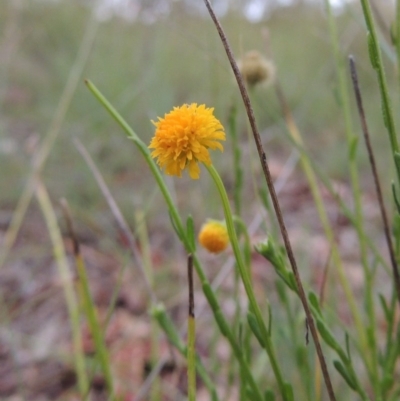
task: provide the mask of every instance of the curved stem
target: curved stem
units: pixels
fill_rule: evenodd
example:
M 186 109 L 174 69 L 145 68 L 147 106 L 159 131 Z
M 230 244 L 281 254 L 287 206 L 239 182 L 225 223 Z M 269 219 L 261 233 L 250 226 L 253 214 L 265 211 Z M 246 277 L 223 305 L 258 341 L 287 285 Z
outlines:
M 213 165 L 206 167 L 210 174 L 219 192 L 223 206 L 227 229 L 238 268 L 252 309 L 254 313 L 262 336 L 264 341 L 266 351 L 269 357 L 271 365 L 275 375 L 280 390 L 284 399 L 286 399 L 285 390 L 285 385 L 282 376 L 275 354 L 272 343 L 259 306 L 256 299 L 248 269 L 245 265 L 241 253 L 234 225 L 233 218 L 226 190 L 220 177 Z
M 262 401 L 263 397 L 251 372 L 250 368 L 238 343 L 235 338 L 231 329 L 222 312 L 218 302 L 193 248 L 193 247 L 187 236 L 182 222 L 180 216 L 169 191 L 163 179 L 161 172 L 152 158 L 146 145 L 141 140 L 128 124 L 91 81 L 87 80 L 85 82 L 89 89 L 93 94 L 106 109 L 126 133 L 128 138 L 132 139 L 147 162 L 167 204 L 175 229 L 187 252 L 193 254 L 193 263 L 197 274 L 202 284 L 204 290 L 206 286 L 209 290 L 205 293 L 206 297 L 211 309 L 218 324 L 222 324 L 224 330 L 224 334 L 228 340 L 233 351 L 241 367 L 254 396 L 256 401 Z M 216 394 L 215 387 L 210 380 L 208 385 L 212 386 L 211 390 L 212 394 Z M 197 366 L 198 372 L 202 374 Z

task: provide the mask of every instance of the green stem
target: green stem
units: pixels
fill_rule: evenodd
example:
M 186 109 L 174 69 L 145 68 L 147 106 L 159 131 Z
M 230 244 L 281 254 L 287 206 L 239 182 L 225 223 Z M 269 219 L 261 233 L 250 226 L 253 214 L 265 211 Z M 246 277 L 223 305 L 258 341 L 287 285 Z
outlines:
M 252 390 L 253 395 L 259 401 L 263 400 L 262 395 L 253 377 L 249 367 L 237 342 L 223 314 L 213 291 L 197 257 L 191 243 L 186 235 L 185 230 L 176 207 L 161 174 L 159 169 L 151 157 L 147 146 L 143 143 L 132 129 L 122 117 L 100 92 L 93 83 L 87 80 L 86 84 L 92 93 L 105 108 L 127 134 L 128 138 L 132 139 L 145 159 L 150 168 L 167 204 L 175 229 L 187 252 L 193 254 L 193 260 L 195 269 L 204 289 L 206 287 L 210 289 L 206 295 L 208 301 L 217 322 L 223 325 L 225 332 L 224 334 L 227 338 L 234 353 L 246 376 L 247 381 Z
M 348 280 L 346 276 L 345 271 L 339 250 L 336 241 L 334 232 L 330 223 L 328 216 L 313 167 L 309 155 L 303 150 L 303 140 L 284 97 L 284 95 L 279 85 L 276 86 L 278 97 L 281 103 L 290 137 L 294 144 L 300 151 L 300 162 L 310 188 L 316 207 L 319 218 L 328 241 L 331 248 L 332 261 L 337 270 L 338 276 L 351 312 L 360 342 L 361 350 L 362 348 L 361 356 L 365 361 L 366 366 L 369 367 L 364 355 L 368 355 L 368 344 L 363 322 L 353 293 Z M 331 187 L 329 180 L 323 181 L 328 187 Z M 316 167 L 315 171 L 319 171 Z M 352 221 L 356 221 L 355 217 Z
M 189 401 L 196 401 L 196 374 L 195 351 L 195 318 L 192 316 L 188 316 L 188 323 L 187 354 L 188 374 L 188 397 Z
M 399 69 L 400 65 L 400 0 L 397 0 L 396 5 L 396 10 L 395 31 L 395 43 L 396 47 L 397 63 L 397 72 L 399 83 L 399 90 L 400 88 L 400 73 Z
M 165 308 L 162 304 L 156 304 L 152 306 L 150 313 L 160 326 L 162 328 L 168 339 L 180 353 L 183 356 L 187 358 L 188 350 L 187 348 L 181 339 L 181 337 L 175 326 L 167 314 Z M 199 357 L 196 357 L 196 369 L 204 384 L 210 392 L 211 398 L 212 401 L 219 401 L 214 382 L 209 376 L 206 371 L 204 366 L 201 361 Z
M 250 276 L 251 275 L 251 271 L 250 267 L 251 263 L 251 250 L 252 252 L 250 237 L 246 225 L 242 219 L 236 216 L 233 216 L 233 220 L 236 225 L 239 229 L 239 237 L 241 233 L 242 235 L 243 233 L 244 241 L 243 249 L 244 259 L 245 265 L 246 265 L 249 271 Z
M 226 190 L 220 177 L 213 165 L 206 167 L 210 174 L 219 192 L 223 207 L 228 232 L 238 268 L 252 309 L 255 315 L 265 346 L 266 351 L 269 357 L 271 365 L 273 370 L 283 399 L 287 400 L 284 381 L 276 358 L 271 339 L 264 321 L 262 315 L 261 311 L 256 299 L 248 269 L 245 265 L 241 254 L 235 229 L 231 210 Z
M 46 222 L 53 247 L 53 251 L 59 272 L 63 285 L 64 294 L 71 325 L 72 337 L 74 350 L 73 355 L 77 374 L 79 391 L 84 398 L 89 390 L 89 382 L 87 377 L 85 360 L 80 329 L 80 323 L 79 308 L 73 286 L 70 270 L 65 252 L 63 240 L 57 221 L 57 217 L 46 189 L 42 183 L 38 180 L 36 188 L 36 195 L 43 213 Z
M 380 48 L 378 44 L 378 39 L 370 5 L 368 0 L 360 0 L 362 7 L 368 32 L 368 44 L 371 62 L 372 66 L 375 70 L 377 75 L 381 96 L 382 106 L 382 111 L 384 122 L 388 132 L 394 160 L 399 182 L 400 180 L 400 167 L 395 159 L 395 154 L 399 152 L 399 148 L 391 104 L 388 92 L 388 88 L 386 80 Z
M 315 164 L 311 159 L 307 159 L 313 172 L 318 178 L 338 204 L 342 213 L 348 218 L 356 230 L 360 230 L 353 212 L 348 208 L 346 204 L 338 194 L 326 174 L 324 174 L 317 164 Z M 389 277 L 391 275 L 390 268 L 387 262 L 383 257 L 380 252 L 375 243 L 371 238 L 364 233 L 366 243 L 373 255 L 373 256 L 385 270 Z M 304 149 L 302 144 L 297 142 L 293 137 L 289 137 L 289 139 L 295 148 L 306 158 L 308 157 L 306 152 Z M 400 241 L 395 253 L 399 255 L 400 249 Z
M 263 397 L 255 381 L 248 364 L 244 353 L 241 347 L 237 341 L 219 305 L 214 293 L 211 288 L 210 284 L 208 282 L 204 282 L 202 286 L 205 295 L 214 315 L 214 317 L 218 325 L 221 332 L 227 339 L 240 366 L 240 371 L 245 383 L 247 383 L 252 392 L 254 399 L 262 401 Z M 196 267 L 196 259 L 195 257 L 194 262 Z
M 367 257 L 367 248 L 362 210 L 361 194 L 356 159 L 356 154 L 357 138 L 353 133 L 350 102 L 348 90 L 345 63 L 339 49 L 339 40 L 337 32 L 335 19 L 331 10 L 330 0 L 325 0 L 327 11 L 331 40 L 334 56 L 339 87 L 339 94 L 342 108 L 344 115 L 346 137 L 349 156 L 349 166 L 355 209 L 355 223 L 360 245 L 360 255 L 366 281 L 366 290 L 365 294 L 366 300 L 365 304 L 370 324 L 370 332 L 369 341 L 370 358 L 366 359 L 368 372 L 374 387 L 375 393 L 378 394 L 379 388 L 378 361 L 378 354 L 375 329 L 376 325 L 375 313 L 373 299 L 373 282 L 369 269 Z
M 137 135 L 112 105 L 106 99 L 92 82 L 87 79 L 85 82 L 88 88 L 99 101 L 106 109 L 126 133 L 129 139 L 133 140 L 136 145 L 149 166 L 167 204 L 171 217 L 180 236 L 184 237 L 185 231 L 178 212 L 174 204 L 167 187 L 165 184 L 159 169 L 151 157 L 150 152 L 146 144 L 142 142 Z M 186 241 L 185 246 L 188 253 L 194 252 L 189 243 Z
M 75 261 L 82 292 L 84 307 L 93 339 L 95 344 L 97 356 L 104 375 L 107 387 L 111 400 L 115 399 L 114 395 L 113 382 L 110 366 L 110 362 L 108 352 L 106 346 L 102 328 L 99 322 L 94 303 L 90 292 L 85 264 L 81 256 L 77 255 Z

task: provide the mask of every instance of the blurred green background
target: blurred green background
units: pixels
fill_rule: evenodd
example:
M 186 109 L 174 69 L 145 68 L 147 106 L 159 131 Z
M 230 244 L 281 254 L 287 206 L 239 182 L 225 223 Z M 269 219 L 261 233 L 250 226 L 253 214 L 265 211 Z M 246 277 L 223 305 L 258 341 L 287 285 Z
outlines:
M 69 106 L 58 137 L 44 170 L 45 181 L 54 199 L 64 195 L 78 210 L 97 213 L 105 206 L 88 169 L 73 145 L 72 138 L 79 138 L 92 155 L 123 209 L 130 208 L 133 197 L 139 202 L 152 194 L 153 183 L 149 173 L 141 168 L 141 157 L 85 87 L 84 78 L 91 79 L 147 143 L 153 133 L 152 119 L 162 116 L 174 106 L 190 102 L 207 103 L 225 125 L 232 105 L 239 106 L 238 125 L 246 148 L 244 113 L 236 86 L 216 30 L 202 7 L 197 11 L 190 7 L 190 2 L 171 2 L 169 12 L 157 12 L 153 2 L 135 19 L 124 18 L 113 12 L 93 12 L 95 3 L 75 1 L 5 1 L 0 9 L 1 43 L 0 74 L 0 150 L 1 154 L 0 207 L 12 209 L 26 181 L 31 167 L 31 157 L 50 126 L 82 41 L 93 14 L 99 15 L 96 37 L 77 89 Z M 221 20 L 237 58 L 249 50 L 257 49 L 275 62 L 279 79 L 306 143 L 306 147 L 320 167 L 335 178 L 346 179 L 346 153 L 344 149 L 343 118 L 337 101 L 335 73 L 324 5 L 322 1 L 307 5 L 303 1 L 287 7 L 277 7 L 269 12 L 257 23 L 250 22 L 236 6 L 223 14 Z M 380 102 L 373 71 L 367 59 L 365 29 L 358 4 L 353 3 L 336 10 L 344 56 L 350 53 L 356 55 L 368 119 L 377 153 L 386 153 L 387 141 L 380 115 Z M 292 147 L 287 140 L 280 110 L 273 88 L 257 88 L 253 94 L 255 109 L 260 128 L 268 144 L 267 150 L 270 155 L 285 158 Z M 214 154 L 214 162 L 222 168 L 228 182 L 231 166 L 229 142 L 224 157 Z M 395 88 L 389 45 L 386 54 L 389 80 Z M 176 181 L 177 190 L 187 188 L 189 182 L 184 178 Z M 359 153 L 363 167 L 365 159 L 363 145 Z M 200 185 L 207 189 L 206 178 Z M 357 116 L 354 129 L 359 130 Z M 265 40 L 265 29 L 270 39 Z

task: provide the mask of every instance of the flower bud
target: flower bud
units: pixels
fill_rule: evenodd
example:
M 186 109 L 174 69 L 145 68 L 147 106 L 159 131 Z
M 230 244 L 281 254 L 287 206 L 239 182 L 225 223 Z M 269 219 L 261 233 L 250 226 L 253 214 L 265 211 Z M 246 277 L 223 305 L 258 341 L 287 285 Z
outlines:
M 229 243 L 229 237 L 226 226 L 225 224 L 219 221 L 212 220 L 208 220 L 202 227 L 199 236 L 199 241 L 201 245 L 211 253 L 219 253 L 226 249 Z

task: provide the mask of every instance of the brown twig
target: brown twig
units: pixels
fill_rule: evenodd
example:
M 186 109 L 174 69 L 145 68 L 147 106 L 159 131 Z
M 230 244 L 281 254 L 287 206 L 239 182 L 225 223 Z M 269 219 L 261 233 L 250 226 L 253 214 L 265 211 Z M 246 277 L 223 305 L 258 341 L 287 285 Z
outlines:
M 193 255 L 189 253 L 188 257 L 188 261 L 187 265 L 188 271 L 188 280 L 189 300 L 189 307 L 188 312 L 189 316 L 193 318 L 195 317 L 194 306 L 194 294 L 193 273 Z
M 206 6 L 215 25 L 224 47 L 232 69 L 238 84 L 252 131 L 262 167 L 266 181 L 274 207 L 278 222 L 288 256 L 298 289 L 299 296 L 301 300 L 306 316 L 307 320 L 314 342 L 329 396 L 331 401 L 336 401 L 334 392 L 329 373 L 318 336 L 318 334 L 301 280 L 292 248 L 278 200 L 273 184 L 273 182 L 267 161 L 265 152 L 262 145 L 261 138 L 256 123 L 253 111 L 247 91 L 224 31 L 215 14 L 209 0 L 204 0 Z
M 391 237 L 388 219 L 381 188 L 376 165 L 373 149 L 371 144 L 370 137 L 363 105 L 356 68 L 353 56 L 349 56 L 349 61 L 352 81 L 359 115 L 362 129 L 367 149 L 369 160 L 371 167 L 378 200 L 383 223 L 385 236 L 389 252 L 397 296 L 400 305 L 400 276 L 396 260 L 395 253 Z

